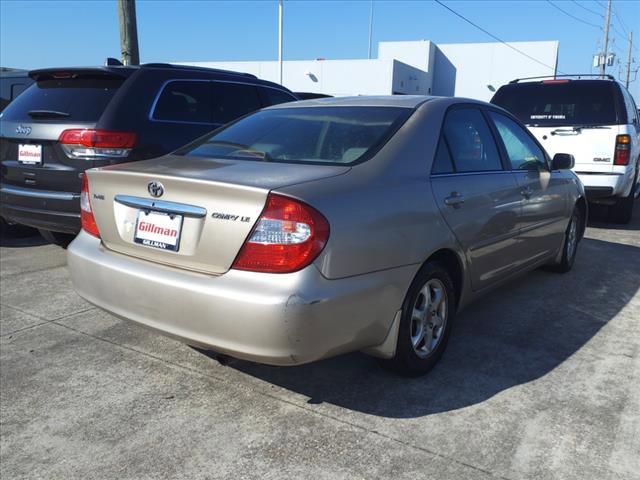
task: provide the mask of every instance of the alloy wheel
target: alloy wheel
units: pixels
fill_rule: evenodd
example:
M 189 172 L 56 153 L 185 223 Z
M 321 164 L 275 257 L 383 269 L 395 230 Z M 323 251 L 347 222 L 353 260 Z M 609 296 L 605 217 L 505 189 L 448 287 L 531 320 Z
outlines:
M 437 347 L 442 340 L 444 336 L 448 313 L 447 306 L 447 295 L 445 286 L 440 280 L 436 278 L 429 279 L 419 292 L 414 303 L 411 316 L 411 327 L 410 329 L 411 341 L 414 351 L 419 357 L 424 358 L 430 355 Z

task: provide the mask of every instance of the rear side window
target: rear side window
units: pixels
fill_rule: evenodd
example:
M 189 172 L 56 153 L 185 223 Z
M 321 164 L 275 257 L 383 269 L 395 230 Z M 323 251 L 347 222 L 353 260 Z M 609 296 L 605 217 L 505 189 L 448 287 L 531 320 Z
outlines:
M 224 124 L 236 119 L 248 113 L 252 112 L 261 108 L 261 105 L 256 86 L 238 83 L 218 82 L 211 82 L 212 88 L 212 97 L 213 123 Z
M 612 125 L 618 123 L 616 112 L 616 96 L 614 92 L 614 83 L 610 81 L 599 81 L 579 80 L 554 83 L 532 83 L 512 84 L 501 87 L 492 99 L 492 103 L 500 106 L 510 112 L 526 125 L 535 126 L 593 125 Z
M 476 172 L 502 170 L 502 166 L 495 142 L 487 124 L 480 110 L 475 108 L 461 108 L 452 110 L 446 115 L 443 132 L 452 155 L 454 164 L 457 172 Z
M 267 105 L 274 105 L 298 100 L 290 94 L 281 90 L 273 88 L 267 88 L 260 88 L 264 97 Z
M 122 83 L 124 79 L 116 78 L 82 78 L 54 79 L 41 80 L 29 87 L 12 102 L 3 112 L 3 119 L 15 121 L 42 120 L 60 121 L 97 122 Z M 49 112 L 56 112 L 55 115 Z
M 437 150 L 432 169 L 432 174 L 443 174 L 450 173 L 454 172 L 452 160 L 450 155 L 448 146 L 447 146 L 443 136 L 441 136 L 438 145 Z
M 211 99 L 210 82 L 206 81 L 172 81 L 166 85 L 157 101 L 153 115 L 153 118 L 159 120 L 188 122 L 211 123 L 212 112 L 211 109 Z
M 493 121 L 505 147 L 512 169 L 519 170 L 532 170 L 536 171 L 547 168 L 545 156 L 542 150 L 533 140 L 526 131 L 515 122 L 509 118 L 501 114 L 491 111 L 489 114 Z
M 633 99 L 630 93 L 624 88 L 620 87 L 623 96 L 627 117 L 627 123 L 632 124 L 637 121 L 637 108 Z
M 14 99 L 24 91 L 28 88 L 29 84 L 23 83 L 16 83 L 11 86 L 11 97 L 12 101 Z

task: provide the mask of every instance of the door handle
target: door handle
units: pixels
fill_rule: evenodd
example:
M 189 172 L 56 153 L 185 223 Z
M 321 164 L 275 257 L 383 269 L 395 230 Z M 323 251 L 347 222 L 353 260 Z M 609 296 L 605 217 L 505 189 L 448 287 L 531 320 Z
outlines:
M 464 202 L 464 196 L 457 192 L 452 192 L 449 196 L 444 199 L 444 201 L 445 205 L 450 206 L 455 208 L 459 208 Z
M 531 187 L 528 187 L 524 188 L 520 191 L 521 195 L 527 199 L 529 199 L 533 194 L 534 193 L 532 188 Z

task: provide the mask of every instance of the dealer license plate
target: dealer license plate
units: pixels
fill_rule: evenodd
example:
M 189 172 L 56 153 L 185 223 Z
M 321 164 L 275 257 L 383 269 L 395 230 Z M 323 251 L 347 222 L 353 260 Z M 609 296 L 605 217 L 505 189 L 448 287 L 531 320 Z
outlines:
M 170 214 L 161 212 L 141 210 L 138 214 L 134 238 L 135 242 L 143 245 L 165 250 L 178 251 L 183 218 L 181 215 Z

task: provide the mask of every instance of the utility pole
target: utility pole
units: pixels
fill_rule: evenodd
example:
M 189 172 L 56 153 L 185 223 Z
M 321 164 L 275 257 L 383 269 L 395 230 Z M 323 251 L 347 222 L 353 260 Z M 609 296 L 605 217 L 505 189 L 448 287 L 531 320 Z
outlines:
M 600 74 L 603 79 L 605 75 L 608 52 L 609 30 L 611 18 L 611 8 L 612 0 L 608 0 L 607 14 L 606 15 L 604 33 L 604 52 L 603 56 L 600 60 Z
M 370 7 L 369 26 L 368 47 L 368 59 L 371 59 L 372 39 L 373 14 L 373 0 L 370 0 Z
M 627 69 L 626 80 L 625 85 L 628 90 L 629 87 L 630 79 L 630 75 L 632 60 L 633 37 L 633 31 L 631 31 L 629 35 L 628 57 L 627 64 Z
M 138 43 L 136 14 L 135 5 L 135 0 L 117 0 L 119 23 L 122 60 L 124 65 L 138 65 L 140 64 Z
M 278 52 L 279 74 L 279 82 L 282 86 L 283 82 L 283 0 L 279 0 L 278 5 Z

